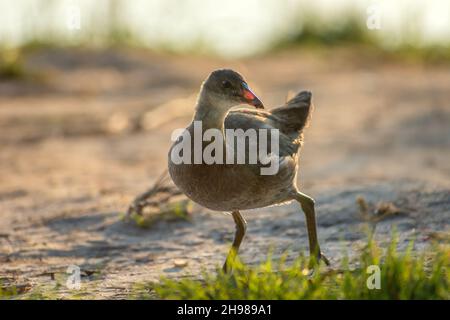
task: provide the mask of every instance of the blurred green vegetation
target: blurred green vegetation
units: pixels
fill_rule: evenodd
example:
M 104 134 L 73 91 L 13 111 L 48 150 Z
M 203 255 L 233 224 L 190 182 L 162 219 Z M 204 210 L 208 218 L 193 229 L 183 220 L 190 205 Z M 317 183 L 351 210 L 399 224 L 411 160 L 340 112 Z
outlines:
M 449 248 L 440 247 L 429 251 L 434 253 L 428 254 L 414 255 L 411 248 L 400 254 L 397 250 L 397 243 L 394 239 L 384 254 L 374 241 L 370 240 L 362 252 L 354 269 L 349 267 L 349 258 L 344 259 L 340 270 L 321 270 L 319 265 L 313 274 L 307 269 L 308 260 L 301 256 L 292 266 L 286 266 L 284 259 L 277 261 L 268 260 L 259 266 L 255 267 L 249 267 L 239 261 L 235 261 L 232 275 L 220 271 L 216 274 L 205 273 L 201 281 L 185 279 L 179 281 L 166 279 L 162 279 L 161 284 L 152 284 L 147 287 L 148 295 L 142 294 L 138 298 L 154 298 L 155 294 L 159 297 L 165 299 L 398 299 L 402 300 L 411 299 L 450 299 L 450 252 Z M 372 265 L 377 265 L 380 269 L 380 289 L 368 289 L 367 282 L 370 275 L 367 268 Z
M 311 49 L 319 51 L 345 47 L 356 54 L 360 54 L 364 57 L 372 56 L 377 56 L 379 60 L 401 60 L 410 62 L 427 63 L 450 63 L 450 42 L 440 44 L 426 45 L 422 44 L 419 38 L 415 21 L 407 21 L 411 25 L 403 27 L 405 35 L 407 33 L 406 41 L 400 42 L 392 46 L 388 46 L 383 42 L 382 35 L 376 30 L 367 29 L 366 22 L 361 14 L 355 11 L 349 11 L 344 15 L 340 15 L 339 18 L 331 22 L 324 21 L 318 15 L 311 11 L 305 10 L 300 13 L 297 19 L 298 23 L 292 26 L 290 32 L 284 36 L 274 40 L 269 52 L 292 49 L 293 48 Z
M 25 78 L 26 74 L 25 67 L 23 61 L 23 55 L 21 49 L 11 49 L 7 50 L 0 50 L 0 79 L 21 79 Z
M 346 16 L 341 16 L 337 21 L 329 22 L 323 21 L 318 15 L 311 11 L 302 11 L 296 20 L 299 22 L 292 26 L 290 32 L 285 36 L 275 41 L 274 48 L 281 47 L 288 47 L 294 45 L 325 46 L 331 46 L 355 44 L 376 45 L 378 42 L 373 31 L 371 31 L 366 27 L 365 22 L 357 12 L 348 12 Z
M 271 54 L 279 51 L 300 48 L 304 50 L 314 50 L 318 54 L 331 49 L 344 48 L 369 62 L 389 60 L 423 63 L 450 63 L 450 41 L 434 44 L 426 44 L 420 36 L 418 20 L 410 19 L 406 20 L 407 25 L 400 26 L 401 39 L 394 43 L 387 44 L 384 38 L 386 34 L 377 30 L 369 30 L 366 25 L 366 13 L 350 9 L 338 15 L 332 19 L 327 19 L 307 6 L 295 9 L 294 17 L 283 34 L 276 34 L 269 44 L 262 46 L 265 50 L 260 54 Z M 146 43 L 128 27 L 121 13 L 125 4 L 120 1 L 112 1 L 108 7 L 106 14 L 107 22 L 98 27 L 94 21 L 87 21 L 83 33 L 66 37 L 59 36 L 50 32 L 44 36 L 40 34 L 30 31 L 24 43 L 14 50 L 19 53 L 15 59 L 4 53 L 11 50 L 0 47 L 0 78 L 20 78 L 27 74 L 23 66 L 21 57 L 34 50 L 57 47 L 62 48 L 105 48 L 109 49 L 130 48 L 145 48 L 166 54 L 213 55 L 217 54 L 211 46 L 210 42 L 200 34 L 194 36 L 191 44 L 181 49 L 174 44 L 173 39 L 160 39 L 153 43 Z

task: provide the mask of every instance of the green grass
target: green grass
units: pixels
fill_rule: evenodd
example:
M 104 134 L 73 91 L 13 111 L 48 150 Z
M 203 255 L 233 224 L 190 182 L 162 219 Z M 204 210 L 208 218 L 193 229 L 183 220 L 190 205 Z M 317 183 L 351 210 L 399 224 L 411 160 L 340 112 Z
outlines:
M 369 241 L 356 260 L 350 262 L 348 258 L 344 258 L 340 265 L 334 265 L 332 269 L 327 269 L 317 265 L 314 272 L 308 269 L 308 257 L 301 257 L 288 266 L 284 258 L 276 260 L 270 258 L 265 262 L 255 267 L 246 265 L 240 261 L 235 261 L 232 274 L 225 274 L 220 270 L 213 273 L 204 272 L 201 281 L 190 278 L 179 280 L 163 278 L 157 283 L 135 283 L 130 291 L 128 299 L 267 299 L 271 300 L 282 299 L 398 299 L 402 300 L 413 299 L 450 299 L 450 247 L 436 244 L 419 255 L 411 250 L 412 243 L 404 253 L 397 251 L 397 241 L 392 241 L 388 248 L 383 250 L 372 241 Z M 11 286 L 0 286 L 0 299 L 84 299 L 95 298 L 96 284 L 102 279 L 97 277 L 80 291 L 69 291 L 64 284 L 67 275 L 58 275 L 53 285 L 41 285 L 25 290 Z M 367 268 L 374 265 L 380 268 L 380 289 L 369 289 L 367 283 L 374 283 L 370 278 L 373 274 L 367 272 Z
M 396 249 L 397 245 L 396 241 L 392 241 L 391 245 L 385 250 L 380 249 L 373 241 L 369 241 L 356 262 L 357 267 L 350 268 L 348 259 L 344 259 L 339 270 L 324 270 L 319 267 L 311 277 L 306 258 L 300 258 L 288 267 L 283 259 L 275 262 L 270 259 L 258 267 L 250 267 L 239 261 L 235 262 L 232 275 L 221 273 L 205 273 L 200 281 L 189 279 L 177 281 L 163 278 L 159 284 L 151 284 L 146 290 L 152 294 L 146 297 L 151 299 L 155 296 L 164 299 L 450 299 L 450 285 L 449 270 L 450 252 L 449 248 L 439 247 L 428 250 L 434 254 L 414 255 L 410 249 L 403 253 L 399 253 Z M 367 273 L 367 268 L 372 265 L 380 266 L 380 289 L 368 289 L 367 282 L 371 274 Z M 136 296 L 145 299 L 145 294 Z M 370 284 L 374 280 L 369 279 Z

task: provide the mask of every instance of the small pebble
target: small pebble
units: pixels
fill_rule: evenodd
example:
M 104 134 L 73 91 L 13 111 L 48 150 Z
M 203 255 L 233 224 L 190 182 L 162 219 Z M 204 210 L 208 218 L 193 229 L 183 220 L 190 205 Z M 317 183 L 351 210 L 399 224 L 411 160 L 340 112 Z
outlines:
M 174 261 L 174 266 L 177 267 L 181 268 L 187 266 L 188 262 L 187 260 L 177 259 L 175 260 Z

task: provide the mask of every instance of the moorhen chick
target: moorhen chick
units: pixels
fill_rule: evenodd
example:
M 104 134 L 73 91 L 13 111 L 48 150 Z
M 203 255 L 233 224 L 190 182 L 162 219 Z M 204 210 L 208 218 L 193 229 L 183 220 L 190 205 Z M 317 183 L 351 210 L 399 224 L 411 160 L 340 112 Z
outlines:
M 317 236 L 314 200 L 309 196 L 299 191 L 296 185 L 296 179 L 298 164 L 298 152 L 303 142 L 303 132 L 312 111 L 310 92 L 304 91 L 300 93 L 284 105 L 267 111 L 262 110 L 263 104 L 249 88 L 246 82 L 239 73 L 228 69 L 220 69 L 211 73 L 201 86 L 192 122 L 176 140 L 169 151 L 168 169 L 170 175 L 177 187 L 193 201 L 211 210 L 231 212 L 236 228 L 234 241 L 223 267 L 224 271 L 228 270 L 231 262 L 236 255 L 246 230 L 246 222 L 239 211 L 258 208 L 289 202 L 293 200 L 298 201 L 305 214 L 309 240 L 311 262 L 322 260 L 329 265 L 328 259 L 321 253 Z M 261 174 L 261 168 L 267 166 L 267 162 L 247 163 L 243 164 L 226 162 L 218 163 L 208 163 L 203 159 L 194 163 L 194 155 L 199 149 L 195 150 L 195 142 L 186 139 L 195 139 L 195 122 L 201 123 L 201 135 L 209 129 L 215 129 L 222 134 L 221 138 L 224 153 L 237 150 L 236 144 L 230 148 L 227 134 L 229 130 L 256 130 L 265 129 L 278 131 L 278 154 L 276 158 L 278 170 L 275 174 Z M 182 163 L 174 160 L 174 154 L 181 151 L 180 145 L 187 142 L 190 160 Z M 252 105 L 258 109 L 230 110 L 232 107 L 244 104 Z M 200 153 L 207 149 L 207 143 L 202 140 Z M 251 140 L 245 155 L 249 156 Z M 257 145 L 262 137 L 258 136 Z

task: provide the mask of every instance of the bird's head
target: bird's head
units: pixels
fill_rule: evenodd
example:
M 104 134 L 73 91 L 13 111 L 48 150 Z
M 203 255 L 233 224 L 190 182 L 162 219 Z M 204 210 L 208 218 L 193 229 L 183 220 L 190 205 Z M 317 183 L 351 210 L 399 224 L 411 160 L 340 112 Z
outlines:
M 253 93 L 244 79 L 240 74 L 230 69 L 220 69 L 212 72 L 204 82 L 202 89 L 202 94 L 205 95 L 211 104 L 217 107 L 228 109 L 234 106 L 242 104 L 247 104 L 259 108 L 264 108 L 262 103 L 254 93 Z

